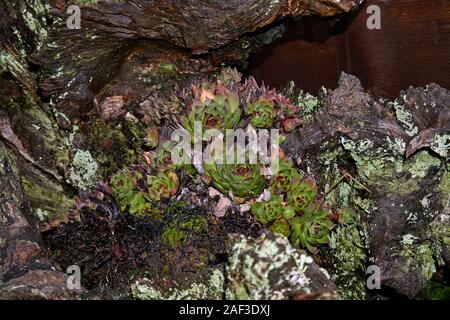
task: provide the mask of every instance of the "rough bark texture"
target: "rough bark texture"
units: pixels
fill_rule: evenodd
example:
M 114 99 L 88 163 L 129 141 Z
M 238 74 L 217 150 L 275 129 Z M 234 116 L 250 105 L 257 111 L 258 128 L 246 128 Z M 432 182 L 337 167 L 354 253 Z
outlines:
M 442 266 L 448 263 L 448 236 L 450 229 L 448 214 L 450 209 L 448 164 L 450 145 L 450 92 L 433 83 L 424 88 L 411 88 L 401 93 L 399 98 L 394 102 L 375 101 L 371 95 L 365 92 L 357 78 L 343 73 L 338 87 L 335 91 L 329 90 L 312 123 L 299 130 L 297 134 L 289 136 L 284 147 L 287 152 L 296 156 L 306 171 L 312 173 L 325 188 L 328 202 L 343 207 L 351 207 L 361 211 L 361 216 L 365 222 L 368 235 L 367 241 L 374 264 L 381 268 L 381 279 L 383 285 L 411 298 L 416 297 L 424 288 L 435 271 L 434 259 Z
M 215 70 L 215 65 L 227 60 L 240 61 L 252 50 L 276 37 L 283 29 L 281 25 L 257 34 L 258 29 L 286 16 L 297 16 L 314 13 L 328 15 L 349 11 L 359 1 L 277 1 L 259 0 L 231 2 L 226 1 L 198 2 L 144 1 L 122 2 L 21 0 L 14 5 L 5 1 L 0 4 L 5 17 L 2 21 L 1 55 L 3 108 L 0 112 L 0 134 L 10 148 L 19 151 L 23 158 L 24 188 L 33 205 L 45 223 L 58 222 L 74 205 L 73 197 L 77 189 L 92 187 L 92 180 L 116 170 L 133 159 L 134 138 L 130 132 L 135 132 L 130 122 L 121 123 L 125 116 L 137 117 L 145 124 L 159 124 L 169 122 L 173 112 L 172 92 L 187 85 L 191 81 Z M 82 30 L 69 30 L 66 25 L 66 7 L 71 4 L 80 4 Z M 40 94 L 50 98 L 50 102 L 42 102 Z M 38 75 L 33 72 L 36 63 L 40 64 Z M 87 166 L 95 170 L 86 173 L 82 168 Z M 192 55 L 193 52 L 208 52 L 201 55 Z M 116 146 L 111 154 L 111 144 Z M 118 124 L 126 128 L 117 129 Z
M 284 30 L 281 26 L 258 33 L 259 29 L 287 16 L 298 16 L 315 13 L 327 16 L 349 11 L 359 0 L 286 1 L 253 0 L 241 1 L 105 1 L 19 0 L 14 2 L 0 1 L 0 40 L 0 84 L 1 96 L 0 121 L 1 193 L 5 195 L 0 208 L 0 234 L 2 257 L 0 296 L 4 298 L 66 298 L 71 295 L 65 288 L 65 275 L 53 269 L 44 256 L 35 217 L 39 217 L 41 229 L 49 228 L 65 219 L 75 204 L 74 198 L 78 190 L 88 189 L 100 179 L 133 161 L 136 154 L 136 126 L 153 124 L 166 125 L 169 120 L 172 92 L 187 85 L 190 81 L 214 70 L 216 65 L 228 61 L 242 61 L 252 49 L 270 41 Z M 66 6 L 78 3 L 82 8 L 82 30 L 68 30 L 66 26 Z
M 223 63 L 225 57 L 238 61 L 245 57 L 238 51 L 244 51 L 249 42 L 236 44 L 243 35 L 251 33 L 286 16 L 299 16 L 315 13 L 327 16 L 348 11 L 361 1 L 352 0 L 338 1 L 331 0 L 311 1 L 232 0 L 228 1 L 165 1 L 101 2 L 93 1 L 82 8 L 82 30 L 67 30 L 65 9 L 66 5 L 78 1 L 55 1 L 52 14 L 55 18 L 55 23 L 51 29 L 45 50 L 39 55 L 38 61 L 45 67 L 40 85 L 45 95 L 54 95 L 56 103 L 63 98 L 77 101 L 70 106 L 83 105 L 115 74 L 118 67 L 136 39 L 163 40 L 180 49 L 187 50 L 193 54 L 213 54 L 215 49 L 222 49 L 217 52 L 219 56 L 212 60 Z M 234 50 L 223 49 L 231 44 Z
M 46 253 L 42 246 L 42 242 L 36 218 L 24 194 L 21 184 L 16 160 L 12 158 L 4 145 L 0 142 L 0 189 L 2 193 L 0 200 L 0 299 L 63 299 L 73 296 L 66 286 L 67 275 L 55 268 L 46 257 Z

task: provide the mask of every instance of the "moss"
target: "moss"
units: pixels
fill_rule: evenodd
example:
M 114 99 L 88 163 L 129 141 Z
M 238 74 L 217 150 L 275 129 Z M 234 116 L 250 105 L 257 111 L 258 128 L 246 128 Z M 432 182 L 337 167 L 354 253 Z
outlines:
M 166 63 L 160 62 L 162 63 L 157 64 L 157 67 L 161 73 L 167 75 L 165 76 L 173 75 L 177 74 L 177 69 L 175 65 L 171 63 Z
M 144 194 L 140 192 L 136 192 L 133 196 L 129 204 L 129 212 L 131 215 L 143 217 L 149 214 L 149 212 L 154 212 L 152 204 L 146 200 Z
M 430 281 L 426 289 L 426 296 L 428 299 L 435 300 L 450 300 L 450 286 L 439 283 L 435 281 Z
M 207 226 L 207 222 L 206 219 L 200 216 L 195 216 L 185 219 L 187 220 L 176 218 L 172 220 L 166 225 L 162 234 L 162 240 L 169 245 L 172 249 L 182 245 L 186 243 L 189 238 L 193 234 L 197 234 L 205 230 Z
M 44 177 L 34 177 L 22 175 L 22 182 L 24 191 L 36 211 L 38 217 L 41 222 L 48 222 L 55 218 L 62 216 L 66 214 L 75 207 L 75 199 L 67 195 L 65 191 L 59 184 L 55 184 Z
M 121 169 L 139 161 L 141 157 L 138 151 L 144 138 L 137 133 L 143 132 L 143 129 L 127 121 L 124 125 L 124 129 L 120 130 L 100 123 L 94 123 L 92 131 L 89 134 L 89 145 L 93 146 L 92 150 L 92 154 L 101 166 L 99 168 L 99 176 L 108 176 Z

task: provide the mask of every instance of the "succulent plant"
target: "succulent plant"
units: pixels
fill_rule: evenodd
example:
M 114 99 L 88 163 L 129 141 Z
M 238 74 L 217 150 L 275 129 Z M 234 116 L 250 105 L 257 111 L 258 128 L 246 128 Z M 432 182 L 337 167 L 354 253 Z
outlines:
M 176 167 L 178 167 L 173 164 L 172 160 L 172 156 L 171 152 L 173 148 L 174 144 L 170 141 L 166 141 L 161 145 L 152 159 L 152 163 L 151 164 L 153 168 L 154 169 L 158 171 L 162 171 Z
M 123 211 L 127 209 L 130 214 L 138 216 L 143 216 L 147 214 L 152 208 L 151 203 L 145 199 L 144 193 L 138 189 L 136 185 L 141 176 L 139 173 L 132 173 L 127 169 L 119 172 L 114 175 L 111 179 L 111 186 L 113 193 L 117 199 L 119 203 L 121 210 Z
M 290 226 L 289 222 L 284 219 L 280 219 L 278 220 L 277 220 L 270 226 L 269 231 L 272 231 L 270 232 L 283 235 L 288 238 L 291 232 L 290 230 Z
M 145 134 L 143 138 L 144 144 L 146 147 L 151 148 L 156 148 L 159 144 L 159 133 L 157 128 L 156 127 L 153 127 L 145 129 Z
M 239 96 L 233 93 L 229 93 L 227 96 L 213 95 L 205 98 L 205 102 L 195 105 L 189 114 L 182 118 L 181 122 L 184 128 L 192 134 L 195 134 L 194 126 L 195 122 L 201 122 L 203 131 L 210 129 L 217 129 L 223 131 L 226 129 L 231 129 L 237 126 L 241 119 L 241 111 L 239 107 Z
M 265 97 L 261 95 L 257 100 L 252 103 L 247 104 L 246 108 L 247 114 L 250 118 L 250 123 L 253 127 L 258 128 L 272 128 L 274 121 L 276 117 L 276 112 L 274 108 L 274 103 Z
M 303 182 L 292 184 L 291 189 L 288 194 L 288 202 L 296 212 L 301 212 L 306 210 L 312 203 L 315 199 L 317 195 L 317 190 L 313 183 L 309 181 L 301 181 Z
M 296 247 L 306 247 L 311 253 L 315 253 L 317 245 L 329 243 L 329 236 L 330 232 L 334 225 L 328 217 L 328 212 L 321 208 L 316 208 L 314 209 L 308 208 L 301 217 L 295 217 L 290 221 L 292 230 L 291 240 Z
M 202 178 L 205 183 L 212 185 L 226 195 L 232 194 L 236 200 L 242 199 L 259 195 L 267 184 L 264 176 L 261 171 L 261 167 L 256 164 L 250 164 L 246 154 L 243 159 L 238 159 L 238 154 L 234 152 L 234 148 L 232 148 L 230 153 L 227 151 L 219 152 L 219 154 L 214 154 L 212 159 L 203 163 L 204 172 Z M 230 159 L 229 155 L 233 155 L 235 157 Z
M 231 68 L 227 67 L 222 69 L 220 74 L 217 75 L 217 80 L 219 80 L 224 84 L 227 86 L 234 84 L 238 84 L 241 82 L 242 78 L 240 73 L 235 68 Z
M 307 248 L 310 252 L 314 253 L 317 245 L 328 243 L 330 231 L 334 225 L 331 219 L 333 216 L 328 209 L 324 208 L 315 201 L 317 196 L 317 190 L 312 180 L 303 178 L 299 171 L 296 169 L 291 161 L 282 160 L 279 165 L 279 171 L 275 176 L 270 188 L 271 196 L 268 201 L 255 202 L 251 207 L 251 211 L 257 220 L 263 224 L 271 224 L 269 228 L 271 232 L 282 234 L 289 238 L 295 246 Z
M 136 182 L 138 178 L 132 174 L 128 169 L 117 172 L 117 173 L 111 177 L 111 188 L 115 197 L 118 200 L 121 210 L 125 210 L 129 204 L 130 204 L 134 197 L 136 192 L 135 187 Z
M 168 199 L 177 193 L 180 183 L 177 174 L 173 171 L 167 170 L 158 172 L 156 176 L 152 175 L 147 176 L 148 195 L 151 200 L 155 201 L 159 201 L 163 199 Z
M 283 193 L 287 193 L 291 189 L 292 185 L 298 184 L 302 179 L 302 177 L 291 161 L 281 160 L 279 166 L 278 173 L 274 176 L 273 181 L 271 188 L 272 193 L 277 194 Z
M 256 220 L 263 224 L 271 223 L 283 216 L 283 196 L 272 196 L 269 200 L 265 201 L 255 202 L 251 207 L 251 213 L 255 216 Z
M 260 167 L 257 165 L 247 163 L 243 164 L 236 163 L 232 164 L 220 164 L 213 162 L 210 164 L 204 164 L 204 180 L 208 183 L 212 183 L 213 186 L 225 194 L 229 194 L 231 192 L 235 197 L 244 198 L 251 196 L 256 196 L 260 194 L 266 185 L 265 177 L 261 174 Z
M 143 193 L 139 191 L 139 192 L 134 193 L 134 195 L 132 199 L 129 204 L 129 212 L 131 215 L 138 216 L 142 217 L 149 213 L 153 209 L 151 203 L 145 199 L 145 197 Z
M 160 171 L 170 170 L 183 169 L 188 174 L 194 174 L 196 171 L 195 167 L 191 164 L 187 163 L 175 163 L 172 159 L 172 151 L 175 147 L 175 143 L 171 141 L 165 141 L 160 147 L 155 154 L 151 158 L 151 166 L 153 170 Z M 182 156 L 180 153 L 180 157 Z

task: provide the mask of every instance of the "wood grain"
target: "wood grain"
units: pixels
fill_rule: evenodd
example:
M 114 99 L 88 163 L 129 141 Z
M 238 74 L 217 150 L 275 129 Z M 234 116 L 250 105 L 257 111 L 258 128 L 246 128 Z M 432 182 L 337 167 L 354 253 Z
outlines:
M 377 96 L 396 97 L 400 91 L 410 86 L 424 86 L 432 81 L 450 89 L 450 1 L 446 0 L 369 0 L 354 16 L 336 26 L 332 27 L 325 21 L 319 18 L 304 19 L 292 25 L 290 30 L 285 34 L 284 38 L 264 49 L 253 57 L 249 65 L 248 73 L 254 75 L 258 80 L 277 87 L 285 85 L 287 81 L 293 80 L 301 87 L 316 94 L 322 85 L 332 88 L 336 87 L 336 82 L 341 71 L 354 74 L 360 78 L 365 87 Z M 376 4 L 381 7 L 382 30 L 369 30 L 366 26 L 367 15 L 366 6 Z

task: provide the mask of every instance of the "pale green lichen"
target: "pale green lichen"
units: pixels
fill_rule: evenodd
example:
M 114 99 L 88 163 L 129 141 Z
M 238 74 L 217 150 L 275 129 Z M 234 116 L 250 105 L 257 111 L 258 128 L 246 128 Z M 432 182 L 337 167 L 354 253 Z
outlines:
M 428 281 L 433 275 L 436 271 L 435 260 L 434 261 L 435 254 L 435 250 L 433 250 L 433 246 L 427 242 L 423 242 L 419 244 L 420 238 L 411 234 L 405 234 L 400 242 L 401 247 L 398 254 L 407 260 L 405 265 L 408 271 L 418 272 L 424 280 L 424 281 Z
M 426 177 L 432 168 L 441 166 L 442 163 L 440 159 L 431 155 L 427 150 L 422 150 L 418 152 L 418 153 L 414 155 L 410 161 L 410 165 L 408 165 L 408 170 L 411 174 L 412 179 L 422 178 Z
M 9 71 L 14 77 L 19 78 L 26 76 L 28 74 L 28 70 L 25 67 L 26 64 L 21 61 L 17 61 L 15 57 L 8 52 L 7 51 L 3 51 L 1 52 L 0 53 L 0 72 L 7 71 Z
M 36 52 L 42 47 L 44 41 L 48 34 L 46 27 L 46 17 L 48 14 L 48 8 L 43 1 L 39 0 L 29 0 L 26 2 L 22 2 L 21 12 L 24 21 L 27 26 L 33 33 L 35 35 L 34 40 L 36 44 Z
M 225 278 L 222 271 L 214 269 L 211 273 L 207 281 L 199 283 L 193 283 L 186 288 L 171 288 L 165 291 L 157 287 L 152 280 L 144 279 L 141 281 L 137 281 L 132 287 L 132 293 L 133 297 L 142 300 L 188 300 L 211 299 L 221 299 L 224 294 L 224 290 Z
M 78 150 L 75 154 L 72 161 L 72 166 L 70 169 L 70 181 L 77 187 L 83 190 L 86 190 L 92 187 L 96 183 L 97 179 L 98 164 L 92 156 L 89 151 L 85 150 Z
M 319 107 L 319 102 L 318 98 L 308 93 L 301 92 L 301 93 L 298 98 L 298 102 L 299 101 L 302 108 L 301 111 L 300 111 L 306 123 L 308 123 L 312 121 L 315 113 Z
M 364 276 L 365 270 L 365 265 L 367 257 L 365 241 L 366 237 L 359 224 L 359 217 L 352 210 L 344 210 L 341 215 L 345 215 L 343 223 L 332 235 L 330 241 L 330 246 L 335 268 L 332 278 L 338 287 L 339 296 L 345 299 L 363 299 L 366 295 L 365 280 Z
M 432 150 L 441 156 L 445 158 L 449 157 L 450 153 L 450 134 L 437 134 L 434 139 L 429 145 Z
M 396 101 L 392 104 L 391 104 L 395 111 L 396 115 L 396 117 L 400 123 L 401 123 L 405 130 L 408 135 L 412 137 L 418 134 L 419 130 L 413 121 L 413 117 L 410 111 L 406 109 L 404 105 L 403 105 L 398 101 Z
M 426 243 L 423 243 L 419 245 L 412 243 L 408 238 L 406 243 L 402 242 L 402 246 L 401 250 L 399 254 L 406 259 L 406 266 L 408 269 L 408 271 L 417 272 L 422 276 L 425 281 L 428 281 L 433 275 L 436 271 L 436 269 L 433 251 L 430 245 Z
M 294 81 L 289 81 L 286 87 L 282 90 L 286 96 L 290 98 L 291 102 L 296 105 L 300 106 L 300 113 L 305 123 L 310 123 L 313 119 L 316 112 L 320 105 L 319 99 L 315 96 L 311 95 L 311 94 L 297 88 Z
M 37 208 L 36 211 L 36 215 L 41 222 L 46 221 L 51 214 L 49 211 L 41 209 L 42 208 Z
M 403 160 L 402 156 L 397 154 L 398 150 L 392 151 L 390 147 L 394 148 L 399 142 L 388 141 L 385 146 L 375 147 L 371 140 L 366 139 L 355 141 L 342 137 L 341 142 L 345 150 L 349 151 L 352 157 L 356 162 L 358 168 L 358 172 L 365 183 L 383 183 L 390 180 L 397 172 L 401 171 Z M 396 188 L 396 185 L 391 187 Z
M 249 239 L 243 236 L 239 236 L 234 242 L 227 267 L 227 273 L 228 283 L 226 294 L 226 299 L 284 299 L 290 294 L 294 292 L 311 293 L 310 280 L 306 273 L 309 264 L 313 262 L 312 258 L 298 251 L 290 245 L 288 239 L 280 235 L 276 236 L 272 239 L 264 235 L 257 239 Z M 278 282 L 274 283 L 270 276 L 274 272 L 279 274 Z
M 401 243 L 404 245 L 411 245 L 419 238 L 411 234 L 407 234 L 403 236 Z
M 421 150 L 415 154 L 408 160 L 404 162 L 404 143 L 399 139 L 386 139 L 386 143 L 381 146 L 374 147 L 370 140 L 353 141 L 343 137 L 341 143 L 345 150 L 349 151 L 357 166 L 359 175 L 358 180 L 362 186 L 377 186 L 394 193 L 408 194 L 420 190 L 420 180 L 428 175 L 433 169 L 442 166 L 442 160 L 434 156 L 428 150 Z M 402 175 L 403 172 L 409 172 L 411 176 Z M 402 185 L 402 188 L 398 189 L 398 185 Z
M 423 209 L 424 209 L 424 211 L 428 210 L 430 206 L 430 202 L 429 198 L 431 195 L 432 194 L 427 194 L 429 195 L 424 196 L 420 201 L 421 204 Z
M 430 243 L 433 250 L 433 253 L 438 265 L 442 266 L 446 264 L 443 257 L 443 252 L 445 249 L 450 247 L 450 218 L 449 214 L 444 213 L 430 224 L 427 233 L 427 238 L 430 239 Z
M 392 154 L 399 156 L 403 156 L 405 154 L 406 148 L 406 142 L 400 138 L 396 137 L 392 139 L 388 136 L 387 138 L 386 136 L 387 149 L 392 152 Z

